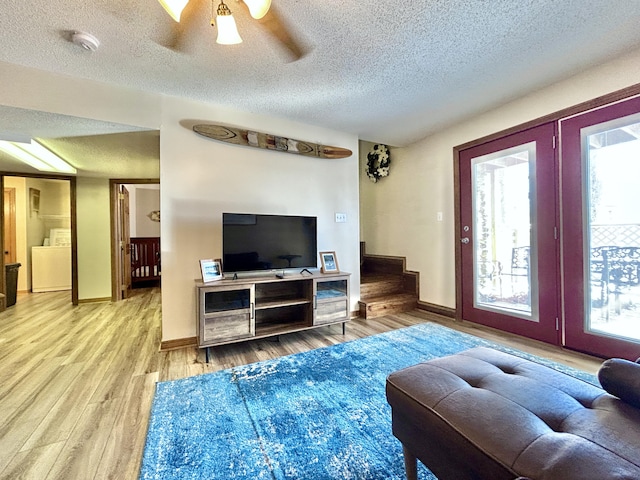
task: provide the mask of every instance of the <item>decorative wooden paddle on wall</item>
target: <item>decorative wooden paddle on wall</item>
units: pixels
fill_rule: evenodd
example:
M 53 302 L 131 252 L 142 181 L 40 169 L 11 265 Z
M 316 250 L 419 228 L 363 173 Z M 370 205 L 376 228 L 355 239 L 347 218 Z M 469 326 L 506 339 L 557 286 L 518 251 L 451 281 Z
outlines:
M 352 155 L 352 151 L 348 149 L 332 146 L 321 145 L 314 143 L 298 140 L 255 131 L 214 124 L 200 124 L 193 126 L 193 130 L 200 135 L 217 140 L 239 145 L 279 151 L 307 156 L 329 159 L 336 159 L 348 157 Z

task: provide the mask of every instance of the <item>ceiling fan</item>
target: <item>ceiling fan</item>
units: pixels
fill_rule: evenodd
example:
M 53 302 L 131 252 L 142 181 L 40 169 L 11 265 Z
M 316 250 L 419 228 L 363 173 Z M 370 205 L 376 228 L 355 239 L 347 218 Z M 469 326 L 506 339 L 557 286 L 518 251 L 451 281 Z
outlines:
M 292 57 L 294 61 L 299 59 L 307 53 L 304 47 L 296 40 L 280 17 L 271 5 L 271 0 L 235 0 L 235 4 L 248 9 L 249 13 L 261 25 L 263 29 L 280 43 Z M 198 7 L 202 6 L 205 0 L 157 0 L 178 24 L 173 37 L 170 42 L 165 43 L 170 48 L 177 48 L 180 42 L 180 38 L 203 12 Z M 217 43 L 227 45 L 243 42 L 239 34 L 231 11 L 224 0 L 211 0 L 211 25 L 217 27 L 218 31 Z M 214 9 L 216 3 L 219 5 Z

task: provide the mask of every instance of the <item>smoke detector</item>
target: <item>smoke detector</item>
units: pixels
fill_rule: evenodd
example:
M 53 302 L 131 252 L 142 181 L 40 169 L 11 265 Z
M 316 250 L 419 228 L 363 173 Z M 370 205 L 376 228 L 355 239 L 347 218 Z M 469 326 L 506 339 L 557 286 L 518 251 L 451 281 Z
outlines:
M 92 52 L 95 52 L 98 48 L 100 44 L 99 40 L 91 34 L 84 32 L 74 32 L 71 37 L 71 41 L 75 44 L 83 48 Z

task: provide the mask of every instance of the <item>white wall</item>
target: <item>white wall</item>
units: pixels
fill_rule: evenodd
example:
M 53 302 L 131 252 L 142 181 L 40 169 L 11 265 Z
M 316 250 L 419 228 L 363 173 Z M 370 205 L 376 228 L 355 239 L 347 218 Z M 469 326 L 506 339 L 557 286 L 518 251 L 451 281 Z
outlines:
M 420 300 L 455 309 L 455 273 L 453 159 L 453 148 L 459 145 L 640 82 L 640 49 L 627 55 L 555 84 L 482 115 L 454 126 L 407 147 L 391 149 L 391 175 L 376 184 L 371 183 L 363 172 L 370 144 L 362 143 L 360 156 L 361 212 L 361 235 L 369 253 L 406 256 L 408 268 L 421 272 Z M 437 222 L 437 212 L 443 212 L 443 222 Z
M 79 78 L 56 74 L 11 64 L 0 62 L 0 77 L 2 84 L 0 91 L 0 104 L 15 107 L 68 115 L 153 129 L 159 129 L 161 103 L 158 96 L 137 90 L 117 87 L 102 83 L 89 81 Z
M 161 133 L 160 173 L 161 183 L 161 216 L 163 341 L 196 336 L 194 279 L 199 277 L 198 259 L 221 256 L 221 212 L 225 210 L 316 215 L 319 227 L 318 250 L 336 250 L 341 270 L 352 272 L 351 308 L 356 311 L 359 291 L 358 141 L 356 136 L 279 119 L 111 86 L 1 63 L 0 76 L 4 80 L 0 95 L 0 104 L 158 129 Z M 78 179 L 78 254 L 80 298 L 102 298 L 110 295 L 109 221 L 104 217 L 108 211 L 108 186 L 92 179 Z M 350 148 L 355 154 L 347 159 L 327 160 L 224 144 L 198 136 L 180 123 L 190 118 L 241 126 L 309 141 Z M 334 222 L 334 212 L 346 212 L 349 222 L 338 224 Z
M 136 216 L 135 221 L 136 225 L 135 232 L 137 237 L 160 237 L 160 222 L 152 220 L 150 216 L 151 212 L 160 210 L 160 193 L 159 188 L 151 188 L 139 187 L 135 189 L 136 195 L 135 203 L 131 203 L 135 206 Z
M 78 294 L 79 300 L 90 299 L 104 299 L 111 298 L 111 246 L 109 179 L 89 178 L 78 178 L 76 182 L 77 202 L 77 214 Z
M 166 98 L 164 103 L 161 136 L 161 234 L 163 277 L 162 281 L 163 341 L 195 336 L 195 310 L 194 279 L 200 277 L 198 259 L 221 257 L 221 215 L 223 211 L 261 213 L 310 215 L 318 217 L 318 250 L 336 250 L 341 270 L 352 272 L 351 308 L 356 311 L 359 289 L 358 141 L 354 136 L 280 119 L 264 117 L 213 106 Z M 326 160 L 227 144 L 201 137 L 179 122 L 189 118 L 205 119 L 209 122 L 236 125 L 280 135 L 348 148 L 355 152 L 351 158 L 336 160 Z M 348 223 L 334 223 L 334 212 L 347 212 Z
M 127 184 L 124 185 L 128 192 L 129 196 L 129 217 L 130 237 L 160 237 L 160 222 L 152 221 L 148 215 L 151 211 L 160 209 L 160 184 Z

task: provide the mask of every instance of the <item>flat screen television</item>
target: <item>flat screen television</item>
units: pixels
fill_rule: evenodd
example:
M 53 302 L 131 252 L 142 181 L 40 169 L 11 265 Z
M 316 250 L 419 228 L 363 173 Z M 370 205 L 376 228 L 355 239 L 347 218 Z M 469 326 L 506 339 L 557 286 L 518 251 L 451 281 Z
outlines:
M 222 230 L 223 269 L 224 273 L 269 270 L 317 268 L 317 218 L 308 216 L 223 213 Z

